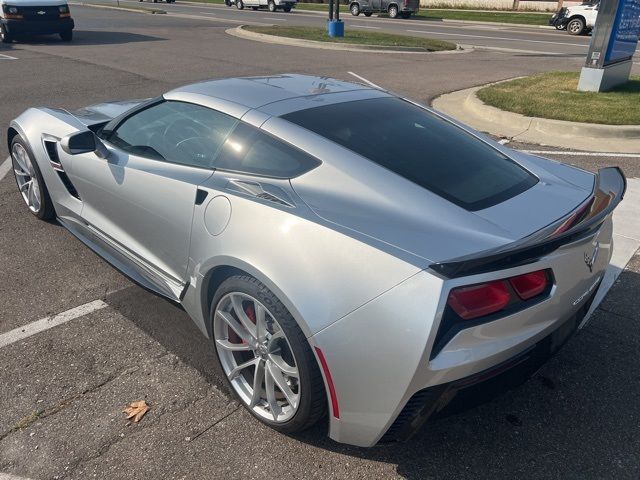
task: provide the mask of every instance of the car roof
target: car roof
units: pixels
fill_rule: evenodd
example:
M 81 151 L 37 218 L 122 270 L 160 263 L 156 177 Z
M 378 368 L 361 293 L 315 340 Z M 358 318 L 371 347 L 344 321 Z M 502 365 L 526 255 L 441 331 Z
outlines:
M 206 81 L 192 84 L 177 88 L 164 95 L 165 99 L 188 101 L 199 103 L 218 108 L 239 117 L 251 109 L 258 109 L 266 112 L 271 109 L 266 107 L 281 102 L 291 105 L 292 99 L 316 99 L 336 94 L 342 97 L 350 97 L 349 93 L 353 93 L 356 97 L 369 96 L 376 96 L 380 91 L 364 85 L 339 80 L 328 77 L 313 76 L 296 74 L 283 74 L 279 75 L 232 78 Z M 293 108 L 287 107 L 288 112 Z M 269 112 L 272 116 L 275 112 Z

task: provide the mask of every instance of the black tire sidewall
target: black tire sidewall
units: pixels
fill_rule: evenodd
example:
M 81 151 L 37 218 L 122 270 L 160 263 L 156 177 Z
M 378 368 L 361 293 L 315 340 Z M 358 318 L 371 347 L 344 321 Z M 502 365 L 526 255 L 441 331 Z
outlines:
M 290 313 L 278 298 L 263 284 L 251 276 L 246 275 L 230 277 L 222 283 L 214 295 L 211 305 L 210 312 L 211 332 L 218 364 L 217 369 L 227 381 L 227 388 L 250 413 L 263 423 L 283 433 L 291 433 L 310 427 L 317 419 L 310 422 L 310 418 L 313 414 L 314 404 L 319 400 L 313 398 L 313 392 L 319 390 L 312 384 L 313 380 L 322 382 L 322 378 L 319 374 L 317 363 L 309 345 L 303 333 Z M 227 294 L 232 292 L 239 292 L 248 294 L 260 301 L 275 317 L 285 334 L 293 352 L 300 377 L 299 381 L 300 389 L 300 401 L 297 411 L 291 419 L 284 423 L 276 423 L 259 416 L 240 400 L 223 370 L 215 343 L 213 323 L 213 317 L 216 307 L 221 299 Z M 326 404 L 326 398 L 321 400 Z
M 16 135 L 11 143 L 11 157 L 12 155 L 13 147 L 17 142 L 24 148 L 29 156 L 35 172 L 36 178 L 40 187 L 41 193 L 41 204 L 38 212 L 31 211 L 25 203 L 25 205 L 30 213 L 43 220 L 48 220 L 55 217 L 55 212 L 52 201 L 37 162 L 33 153 L 27 142 L 23 140 L 20 135 Z M 17 185 L 17 178 L 14 171 L 14 178 Z M 13 162 L 13 156 L 11 161 Z

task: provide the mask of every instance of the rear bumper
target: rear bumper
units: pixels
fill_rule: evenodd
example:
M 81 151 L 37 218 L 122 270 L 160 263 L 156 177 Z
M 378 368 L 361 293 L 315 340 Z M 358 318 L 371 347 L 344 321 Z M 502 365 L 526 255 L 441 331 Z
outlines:
M 393 423 L 381 438 L 379 443 L 386 443 L 409 440 L 429 418 L 448 414 L 478 405 L 512 388 L 519 386 L 527 380 L 559 350 L 576 331 L 589 309 L 597 291 L 596 287 L 588 299 L 578 311 L 552 332 L 529 348 L 515 356 L 493 367 L 473 375 L 451 382 L 420 390 L 411 397 Z
M 71 30 L 74 28 L 74 22 L 72 18 L 60 18 L 62 19 L 37 21 L 1 19 L 0 20 L 6 31 L 12 35 L 29 35 L 27 34 L 37 35 L 56 34 Z

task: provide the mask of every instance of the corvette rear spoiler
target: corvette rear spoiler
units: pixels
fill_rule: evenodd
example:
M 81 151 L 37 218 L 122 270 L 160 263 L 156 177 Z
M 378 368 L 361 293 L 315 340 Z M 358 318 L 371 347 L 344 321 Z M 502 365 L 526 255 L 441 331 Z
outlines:
M 606 218 L 610 215 L 624 197 L 627 185 L 625 176 L 619 167 L 608 167 L 599 170 L 595 177 L 594 188 L 589 198 L 568 215 L 548 226 L 518 241 L 493 249 L 437 263 L 431 264 L 429 268 L 448 278 L 453 278 L 482 273 L 531 263 L 570 242 L 584 238 L 597 231 Z

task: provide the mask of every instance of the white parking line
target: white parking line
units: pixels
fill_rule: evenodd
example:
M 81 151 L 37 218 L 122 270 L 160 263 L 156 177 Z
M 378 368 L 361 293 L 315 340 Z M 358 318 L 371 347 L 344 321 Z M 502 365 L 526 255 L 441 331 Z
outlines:
M 0 165 L 0 181 L 2 180 L 11 169 L 11 157 L 9 157 L 1 164 Z
M 508 41 L 513 42 L 514 38 L 504 37 L 485 36 L 479 35 L 474 35 L 454 33 L 449 33 L 437 32 L 425 30 L 409 30 L 408 28 L 407 32 L 418 33 L 422 33 L 432 35 L 442 35 L 452 37 L 464 37 L 495 40 L 502 41 Z M 557 45 L 559 44 L 558 42 L 537 40 L 522 39 L 518 39 L 519 42 L 537 43 Z M 583 44 L 569 43 L 562 43 L 562 45 L 575 46 L 583 47 L 588 49 L 588 45 Z
M 46 317 L 2 334 L 0 334 L 0 348 L 14 343 L 46 330 L 65 323 L 93 312 L 109 306 L 101 300 L 95 300 L 50 317 Z
M 0 54 L 0 60 L 16 60 L 19 58 L 4 54 Z
M 357 28 L 374 29 L 380 29 L 380 27 L 369 26 L 359 25 L 351 25 L 352 27 Z
M 578 156 L 605 157 L 634 158 L 640 158 L 640 153 L 626 153 L 604 152 L 584 152 L 562 151 L 536 150 L 519 150 L 525 153 L 534 154 L 548 154 L 555 155 Z
M 10 474 L 0 472 L 0 480 L 30 480 L 29 478 L 25 477 L 21 477 Z

